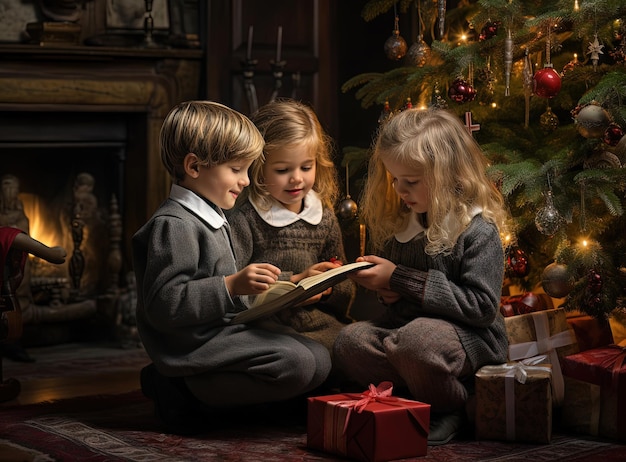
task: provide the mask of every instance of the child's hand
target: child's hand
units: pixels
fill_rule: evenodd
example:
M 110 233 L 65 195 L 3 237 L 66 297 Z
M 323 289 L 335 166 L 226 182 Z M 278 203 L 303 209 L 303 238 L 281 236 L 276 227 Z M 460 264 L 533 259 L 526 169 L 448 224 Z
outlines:
M 401 299 L 401 295 L 396 292 L 390 290 L 384 289 L 377 289 L 377 298 L 380 303 L 384 305 L 391 305 Z
M 385 290 L 389 291 L 389 282 L 392 274 L 396 267 L 396 264 L 386 259 L 376 256 L 369 255 L 357 258 L 357 261 L 364 261 L 374 263 L 375 266 L 353 272 L 348 274 L 348 278 L 365 288 L 374 291 Z
M 342 262 L 338 260 L 332 261 L 326 261 L 314 264 L 301 273 L 293 275 L 291 278 L 291 282 L 298 284 L 297 283 L 301 280 L 307 277 L 313 276 L 342 265 Z
M 225 277 L 226 286 L 231 296 L 238 295 L 248 295 L 261 293 L 268 289 L 270 285 L 276 282 L 281 271 L 276 266 L 266 263 L 256 263 L 247 266 L 235 274 Z

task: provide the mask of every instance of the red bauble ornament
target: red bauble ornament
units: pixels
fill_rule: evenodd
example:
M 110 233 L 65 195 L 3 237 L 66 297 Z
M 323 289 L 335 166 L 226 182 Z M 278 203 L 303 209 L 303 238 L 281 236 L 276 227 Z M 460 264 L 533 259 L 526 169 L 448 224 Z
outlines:
M 525 253 L 522 249 L 518 248 L 514 248 L 507 251 L 506 268 L 506 273 L 508 277 L 519 278 L 523 278 L 529 274 L 530 268 L 528 263 L 528 259 Z
M 551 98 L 557 95 L 561 88 L 561 78 L 554 68 L 548 66 L 537 71 L 533 77 L 533 90 L 534 94 L 540 97 Z
M 488 21 L 481 30 L 479 37 L 479 41 L 487 40 L 497 35 L 498 29 L 501 22 L 495 21 L 497 22 Z
M 456 78 L 453 82 L 448 91 L 448 96 L 454 101 L 460 104 L 466 102 L 474 100 L 476 96 L 476 92 L 474 88 L 467 82 L 461 78 Z
M 612 146 L 616 146 L 620 141 L 624 135 L 624 131 L 622 130 L 620 126 L 615 123 L 610 123 L 604 134 L 603 140 L 607 145 Z

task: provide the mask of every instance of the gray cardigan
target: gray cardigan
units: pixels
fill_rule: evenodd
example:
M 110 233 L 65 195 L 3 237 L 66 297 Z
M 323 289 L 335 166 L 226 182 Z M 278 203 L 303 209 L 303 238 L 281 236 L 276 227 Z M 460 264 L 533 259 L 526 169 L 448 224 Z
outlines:
M 138 287 L 137 326 L 142 341 L 150 357 L 162 373 L 174 376 L 191 375 L 207 371 L 220 366 L 227 360 L 229 346 L 225 340 L 231 331 L 243 330 L 245 326 L 229 326 L 228 321 L 237 312 L 246 308 L 238 297 L 232 299 L 225 285 L 224 276 L 234 274 L 237 270 L 233 252 L 227 229 L 227 223 L 217 229 L 174 200 L 167 199 L 148 222 L 132 238 L 132 252 Z M 214 209 L 223 216 L 222 210 Z
M 497 229 L 478 214 L 461 235 L 449 255 L 428 256 L 424 250 L 426 239 L 423 232 L 407 243 L 401 243 L 391 238 L 382 255 L 398 265 L 390 280 L 390 288 L 404 297 L 390 308 L 393 317 L 401 324 L 422 316 L 440 318 L 451 322 L 455 328 L 472 366 L 476 369 L 483 365 L 506 362 L 508 343 L 503 318 L 499 311 L 499 307 L 504 270 L 504 255 Z

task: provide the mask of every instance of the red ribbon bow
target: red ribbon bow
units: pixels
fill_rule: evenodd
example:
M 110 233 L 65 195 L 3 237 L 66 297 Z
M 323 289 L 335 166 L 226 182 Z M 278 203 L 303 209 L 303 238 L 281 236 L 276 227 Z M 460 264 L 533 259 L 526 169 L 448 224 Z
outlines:
M 393 382 L 385 381 L 380 383 L 377 387 L 372 384 L 369 385 L 369 389 L 362 393 L 360 399 L 343 402 L 340 404 L 348 409 L 344 425 L 343 432 L 345 435 L 352 410 L 356 410 L 356 412 L 361 413 L 367 406 L 370 402 L 382 402 L 390 405 L 393 402 L 397 402 L 397 398 L 391 396 L 393 388 Z

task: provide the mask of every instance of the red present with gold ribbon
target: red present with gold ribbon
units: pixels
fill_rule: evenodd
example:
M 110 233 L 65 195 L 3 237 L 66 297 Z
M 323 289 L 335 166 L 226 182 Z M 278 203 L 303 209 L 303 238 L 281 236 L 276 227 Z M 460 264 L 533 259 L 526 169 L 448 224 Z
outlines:
M 383 382 L 376 388 L 372 384 L 366 392 L 354 394 L 348 393 L 308 398 L 307 439 L 307 447 L 365 462 L 379 462 L 427 455 L 427 442 L 430 420 L 430 405 L 415 401 L 392 396 L 392 382 Z
M 600 387 L 600 400 L 588 399 L 589 407 L 586 411 L 590 422 L 591 433 L 610 438 L 626 441 L 626 347 L 614 345 L 592 349 L 562 358 L 562 369 L 565 376 Z M 569 393 L 566 387 L 565 402 L 564 408 L 568 405 L 568 401 L 576 399 L 580 403 L 582 397 Z M 587 387 L 588 393 L 592 393 L 594 387 Z

